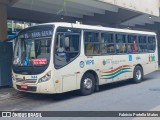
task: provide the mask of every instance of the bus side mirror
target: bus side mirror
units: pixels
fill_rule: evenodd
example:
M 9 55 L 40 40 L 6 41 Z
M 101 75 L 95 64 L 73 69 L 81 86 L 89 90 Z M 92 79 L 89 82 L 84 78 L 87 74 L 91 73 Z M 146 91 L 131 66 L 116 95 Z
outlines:
M 13 41 L 18 37 L 16 36 L 13 37 L 5 39 L 7 40 L 1 41 L 4 42 L 12 42 Z

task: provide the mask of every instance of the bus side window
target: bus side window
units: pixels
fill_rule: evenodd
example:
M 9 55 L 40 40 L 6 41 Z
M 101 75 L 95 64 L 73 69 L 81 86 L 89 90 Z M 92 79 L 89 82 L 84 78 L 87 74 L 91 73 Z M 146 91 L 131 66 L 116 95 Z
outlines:
M 100 50 L 101 38 L 101 33 L 97 31 L 89 32 L 91 31 L 85 31 L 84 34 L 85 50 L 85 54 L 88 55 L 99 55 L 100 54 Z
M 149 36 L 148 39 L 148 51 L 150 52 L 154 52 L 156 47 L 156 43 L 155 38 L 154 36 Z
M 148 52 L 147 40 L 146 36 L 139 36 L 138 39 L 139 37 L 138 41 L 139 39 L 139 52 L 141 53 Z
M 115 52 L 115 45 L 113 44 L 108 44 L 107 47 L 107 53 L 110 54 L 114 54 Z
M 114 42 L 113 33 L 106 31 L 107 32 L 102 32 L 101 41 L 101 46 L 102 54 L 115 54 L 115 47 Z
M 127 44 L 128 53 L 138 53 L 138 45 L 137 36 L 135 35 L 128 35 L 127 39 L 128 37 L 128 46 Z
M 116 37 L 116 49 L 117 53 L 126 53 L 127 52 L 126 41 L 126 35 L 122 34 L 116 34 L 115 39 Z
M 92 36 L 91 32 L 84 32 L 85 48 L 85 54 L 89 55 L 92 54 L 93 54 L 93 44 L 91 44 L 92 40 Z

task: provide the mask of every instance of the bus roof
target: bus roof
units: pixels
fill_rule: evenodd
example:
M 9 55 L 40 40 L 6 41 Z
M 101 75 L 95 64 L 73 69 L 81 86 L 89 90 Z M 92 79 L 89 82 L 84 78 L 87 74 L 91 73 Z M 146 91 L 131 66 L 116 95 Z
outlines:
M 137 30 L 130 30 L 126 29 L 114 28 L 99 26 L 88 25 L 80 24 L 73 23 L 61 22 L 52 22 L 54 23 L 50 23 L 38 24 L 41 25 L 54 25 L 58 27 L 59 26 L 64 27 L 68 27 L 77 28 L 89 30 L 98 30 L 103 31 L 118 32 L 127 33 L 140 34 L 155 35 L 157 34 L 154 32 L 141 31 Z

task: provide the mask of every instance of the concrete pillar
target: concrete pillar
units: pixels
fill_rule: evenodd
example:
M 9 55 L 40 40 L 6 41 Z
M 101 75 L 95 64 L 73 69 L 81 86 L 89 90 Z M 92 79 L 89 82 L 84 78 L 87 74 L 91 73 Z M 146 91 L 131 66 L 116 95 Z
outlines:
M 155 33 L 157 33 L 157 37 L 158 47 L 158 62 L 160 66 L 160 30 L 159 30 Z
M 7 37 L 7 8 L 6 4 L 1 4 L 0 2 L 0 41 L 4 41 Z

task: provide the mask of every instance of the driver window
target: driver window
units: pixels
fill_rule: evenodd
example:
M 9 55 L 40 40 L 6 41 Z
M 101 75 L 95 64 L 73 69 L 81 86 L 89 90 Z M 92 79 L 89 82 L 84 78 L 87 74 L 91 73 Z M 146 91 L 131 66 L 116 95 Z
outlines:
M 54 60 L 55 68 L 60 68 L 64 66 L 75 59 L 79 54 L 80 50 L 80 30 L 76 29 L 64 28 L 60 28 L 57 30 L 55 42 L 54 56 Z

